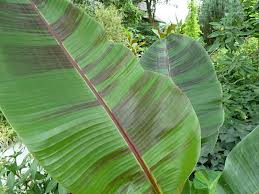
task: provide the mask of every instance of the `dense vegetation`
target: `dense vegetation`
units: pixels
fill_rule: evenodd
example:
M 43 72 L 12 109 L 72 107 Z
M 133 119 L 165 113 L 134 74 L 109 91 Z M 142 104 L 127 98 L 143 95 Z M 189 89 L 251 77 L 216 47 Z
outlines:
M 83 0 L 74 0 L 73 3 L 78 6 L 98 21 L 104 28 L 107 39 L 116 43 L 121 43 L 128 47 L 137 57 L 141 57 L 146 50 L 156 41 L 161 38 L 164 38 L 171 34 L 184 34 L 193 38 L 202 43 L 209 53 L 214 65 L 218 78 L 222 85 L 223 93 L 223 99 L 225 114 L 225 121 L 220 130 L 219 136 L 214 150 L 209 153 L 204 153 L 200 158 L 195 175 L 195 177 L 201 177 L 208 174 L 210 179 L 204 181 L 213 182 L 219 178 L 219 175 L 212 170 L 223 170 L 226 158 L 233 148 L 253 130 L 259 123 L 259 78 L 258 74 L 259 70 L 259 43 L 258 39 L 259 17 L 259 2 L 255 0 L 230 0 L 226 1 L 222 0 L 203 0 L 200 6 L 193 0 L 190 1 L 189 8 L 190 12 L 185 22 L 170 25 L 160 24 L 156 21 L 154 15 L 157 1 L 145 1 L 148 9 L 148 18 L 144 17 L 145 13 L 136 6 L 139 1 L 123 0 L 124 1 L 111 0 L 97 0 L 93 1 Z M 8 193 L 41 193 L 46 192 L 55 193 L 66 193 L 66 191 L 43 170 L 30 155 L 24 159 L 23 164 L 16 164 L 16 158 L 22 153 L 19 151 L 12 156 L 1 157 L 0 170 L 1 177 L 0 190 Z M 14 132 L 4 117 L 0 112 L 0 137 L 1 149 L 4 150 L 13 142 L 18 141 Z M 194 182 L 195 184 L 200 181 L 194 178 Z M 192 181 L 193 176 L 189 177 Z

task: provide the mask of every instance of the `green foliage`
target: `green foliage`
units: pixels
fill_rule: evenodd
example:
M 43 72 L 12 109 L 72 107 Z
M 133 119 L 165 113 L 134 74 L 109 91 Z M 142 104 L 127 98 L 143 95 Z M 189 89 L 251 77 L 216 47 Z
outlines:
M 97 6 L 101 4 L 106 8 L 112 6 L 116 7 L 117 10 L 119 10 L 120 14 L 122 17 L 122 23 L 127 27 L 133 27 L 137 25 L 142 20 L 143 14 L 141 10 L 131 1 L 133 0 L 103 0 L 105 1 L 99 0 L 73 0 L 72 2 L 80 7 L 83 7 L 88 14 L 92 16 L 96 15 L 95 14 L 95 10 L 99 7 Z
M 254 194 L 258 193 L 259 177 L 259 173 L 258 162 L 257 158 L 259 157 L 259 144 L 258 140 L 259 136 L 259 125 L 254 130 L 245 137 L 241 142 L 236 145 L 232 151 L 228 154 L 223 172 L 201 169 L 197 170 L 194 175 L 191 179 L 193 181 L 187 181 L 184 187 L 182 194 L 235 194 L 239 193 L 241 194 L 245 193 L 250 194 L 254 193 Z
M 248 16 L 252 17 L 256 17 L 256 15 L 258 19 L 259 14 L 258 10 L 259 2 L 258 0 L 241 0 L 241 2 L 246 13 L 248 13 Z
M 88 0 L 73 0 L 72 2 L 85 11 L 89 15 L 93 17 L 97 20 L 104 25 L 108 39 L 115 42 L 119 42 L 123 43 L 128 46 L 129 41 L 124 41 L 128 39 L 128 35 L 124 31 L 124 27 L 129 31 L 134 34 L 135 38 L 140 34 L 145 37 L 145 46 L 151 45 L 157 38 L 152 32 L 153 27 L 150 23 L 143 19 L 143 12 L 135 5 L 140 1 L 122 0 L 109 0 L 105 1 L 99 0 L 94 1 Z M 99 13 L 97 18 L 96 11 Z M 115 21 L 116 27 L 113 22 L 113 21 Z M 107 11 L 109 13 L 103 13 Z M 107 16 L 104 15 L 107 14 Z
M 95 17 L 95 10 L 98 5 L 99 4 L 94 1 L 88 0 L 72 0 L 73 4 L 84 10 L 87 14 L 93 17 Z
M 227 48 L 229 52 L 231 52 L 237 50 L 244 42 L 245 38 L 256 34 L 257 26 L 256 28 L 258 21 L 254 18 L 250 18 L 246 17 L 246 14 L 242 6 L 240 6 L 240 3 L 233 3 L 233 7 L 229 8 L 228 13 L 227 11 L 226 16 L 221 19 L 220 22 L 213 22 L 209 24 L 211 24 L 214 31 L 213 33 L 209 35 L 209 39 L 210 38 L 216 39 L 215 40 L 214 44 L 210 47 L 209 52 L 212 52 L 220 48 Z
M 127 39 L 127 35 L 125 31 L 125 28 L 123 24 L 123 13 L 119 10 L 116 7 L 112 2 L 107 6 L 106 6 L 102 3 L 98 2 L 94 2 L 86 0 L 87 1 L 75 1 L 74 3 L 79 7 L 83 9 L 86 13 L 94 18 L 104 27 L 105 33 L 106 38 L 111 41 L 118 43 L 121 43 L 126 44 Z
M 191 1 L 188 6 L 189 8 L 189 13 L 185 22 L 183 29 L 184 34 L 185 34 L 195 39 L 197 39 L 199 38 L 201 33 L 198 17 L 198 7 L 195 1 L 196 0 L 191 0 Z
M 25 158 L 22 154 L 24 153 L 24 148 L 20 148 L 19 150 L 14 152 L 14 154 L 6 156 L 2 155 L 0 161 L 0 193 L 11 194 L 44 194 L 42 193 L 49 194 L 67 194 L 67 191 L 59 184 L 49 176 L 43 168 L 39 166 L 36 160 L 32 158 L 32 157 L 29 153 Z M 18 161 L 22 159 L 22 163 Z
M 210 23 L 213 22 L 218 22 L 223 16 L 224 18 L 225 10 L 225 4 L 226 0 L 203 0 L 201 5 L 199 15 L 199 19 L 203 35 L 204 38 L 207 43 L 208 43 L 207 37 L 210 33 L 211 35 L 212 29 Z
M 167 37 L 169 35 L 173 33 L 173 31 L 176 27 L 176 26 L 175 24 L 171 24 L 166 26 L 165 26 L 163 30 L 152 29 L 152 31 L 156 34 L 158 38 L 162 39 Z
M 123 24 L 127 27 L 134 27 L 140 23 L 142 19 L 143 15 L 142 11 L 135 5 L 133 4 L 131 0 L 113 0 L 113 6 L 114 4 L 119 11 L 120 9 L 120 13 L 122 13 L 123 19 Z
M 183 34 L 183 28 L 182 30 L 183 25 L 181 21 L 176 24 L 165 25 L 162 29 L 152 29 L 152 31 L 156 34 L 158 38 L 162 39 L 165 38 L 171 34 L 175 33 L 178 34 Z
M 2 151 L 8 148 L 8 146 L 15 142 L 16 140 L 16 135 L 14 131 L 8 123 L 5 118 L 1 111 L 0 112 L 0 151 Z
M 216 194 L 216 189 L 218 181 L 221 175 L 221 172 L 213 171 L 211 170 L 201 169 L 195 172 L 195 177 L 193 181 L 193 187 L 198 191 L 200 191 L 196 193 L 198 194 L 202 193 L 200 192 L 211 194 Z
M 205 157 L 201 158 L 200 163 L 210 168 L 218 170 L 223 170 L 225 159 L 228 154 L 236 144 L 248 134 L 258 123 L 259 112 L 258 87 L 258 73 L 259 71 L 258 66 L 259 62 L 258 39 L 249 37 L 256 36 L 258 27 L 258 8 L 255 1 L 243 1 L 242 6 L 238 0 L 237 2 L 233 0 L 229 1 L 229 5 L 225 5 L 224 11 L 225 13 L 219 22 L 214 22 L 210 23 L 214 31 L 210 36 L 211 40 L 215 42 L 210 48 L 209 52 L 215 52 L 212 56 L 219 79 L 223 85 L 225 112 L 225 122 L 222 128 L 217 145 L 213 153 Z
M 258 39 L 254 38 L 248 38 L 242 46 L 236 51 L 231 54 L 225 49 L 221 49 L 215 53 L 214 53 L 212 58 L 214 62 L 217 74 L 219 79 L 222 84 L 224 96 L 225 116 L 225 123 L 221 129 L 219 139 L 214 152 L 210 155 L 200 160 L 200 162 L 213 169 L 222 170 L 224 166 L 224 162 L 228 154 L 236 144 L 248 134 L 255 126 L 259 124 L 258 117 L 259 119 L 259 80 L 258 76 L 259 68 L 259 62 Z
M 216 192 L 218 181 L 221 175 L 221 172 L 217 171 L 208 170 L 204 169 L 200 169 L 195 172 L 195 173 L 192 181 L 187 180 L 187 181 L 184 187 L 182 194 L 219 194 Z
M 144 36 L 145 38 L 145 42 L 146 42 L 145 46 L 148 47 L 152 45 L 157 39 L 158 41 L 158 38 L 154 33 L 152 30 L 153 30 L 153 26 L 148 22 L 146 21 L 142 21 L 142 22 L 138 24 L 135 28 L 130 28 L 130 31 L 134 33 L 135 34 L 140 34 Z
M 127 31 L 127 37 L 128 37 L 127 41 L 127 45 L 126 45 L 134 54 L 135 55 L 138 57 L 139 57 L 143 54 L 145 42 L 144 39 L 144 37 L 140 35 L 139 34 L 135 35 L 133 33 L 129 31 Z
M 224 10 L 224 16 L 220 19 L 209 23 L 211 30 L 210 29 L 211 34 L 206 34 L 205 40 L 210 43 L 214 43 L 209 48 L 209 52 L 213 52 L 220 48 L 227 48 L 229 52 L 231 52 L 238 49 L 239 46 L 243 44 L 245 38 L 251 36 L 258 37 L 259 22 L 258 17 L 259 19 L 259 1 L 257 5 L 256 2 L 252 1 L 251 2 L 245 1 L 241 5 L 240 1 L 234 0 L 228 0 L 228 4 L 225 5 Z
M 241 6 L 240 1 L 238 0 L 203 0 L 201 6 L 199 14 L 199 19 L 201 26 L 202 31 L 204 40 L 208 45 L 211 45 L 214 41 L 214 39 L 209 39 L 208 37 L 213 31 L 213 29 L 210 23 L 213 22 L 218 22 L 224 17 L 232 10 L 240 10 Z
M 118 43 L 125 43 L 127 39 L 127 38 L 124 26 L 122 24 L 122 17 L 116 8 L 117 7 L 110 5 L 112 6 L 104 7 L 104 6 L 100 4 L 96 9 L 95 12 L 95 19 L 100 23 L 101 23 L 105 30 L 105 34 L 107 39 Z

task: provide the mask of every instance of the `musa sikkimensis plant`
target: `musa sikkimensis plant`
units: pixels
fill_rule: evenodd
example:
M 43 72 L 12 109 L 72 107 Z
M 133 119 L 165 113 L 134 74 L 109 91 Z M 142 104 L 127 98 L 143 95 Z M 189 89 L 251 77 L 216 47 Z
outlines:
M 215 70 L 210 58 L 204 48 L 196 41 L 186 36 L 174 34 L 156 42 L 145 52 L 140 61 L 141 65 L 146 69 L 164 74 L 170 77 L 174 82 L 189 98 L 196 112 L 200 122 L 201 127 L 202 145 L 202 154 L 208 154 L 214 147 L 218 137 L 219 129 L 223 123 L 224 119 L 224 113 L 222 105 L 222 91 L 221 86 L 216 76 Z
M 125 193 L 129 190 L 133 193 L 180 193 L 185 182 L 192 171 L 198 159 L 200 151 L 200 131 L 198 119 L 188 99 L 168 77 L 148 71 L 144 71 L 132 53 L 122 45 L 113 44 L 106 41 L 103 29 L 91 18 L 65 0 L 0 0 L 0 108 L 22 141 L 37 160 L 51 175 L 73 194 L 103 194 Z

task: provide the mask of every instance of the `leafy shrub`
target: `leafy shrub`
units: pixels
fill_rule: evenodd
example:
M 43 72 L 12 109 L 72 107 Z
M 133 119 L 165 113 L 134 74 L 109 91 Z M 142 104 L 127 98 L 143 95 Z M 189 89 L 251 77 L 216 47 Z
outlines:
M 87 0 L 73 0 L 72 2 L 77 6 L 82 9 L 89 15 L 93 17 L 95 17 L 95 13 L 96 5 L 95 1 Z
M 95 2 L 86 0 L 84 1 L 74 1 L 74 5 L 75 4 L 82 9 L 89 15 L 93 17 L 104 27 L 105 31 L 106 38 L 111 41 L 118 43 L 123 43 L 125 44 L 127 39 L 127 35 L 125 31 L 125 29 L 123 25 L 123 14 L 121 14 L 117 8 L 113 5 L 108 5 L 110 6 L 105 7 L 105 5 L 99 2 Z
M 224 0 L 203 0 L 201 5 L 199 15 L 199 19 L 201 27 L 203 34 L 204 39 L 208 42 L 207 37 L 208 35 L 212 33 L 212 28 L 210 24 L 210 22 L 215 22 L 219 21 L 222 17 L 224 17 L 225 2 L 227 2 Z
M 37 162 L 30 154 L 23 156 L 24 154 L 25 148 L 22 146 L 18 148 L 18 151 L 14 151 L 14 153 L 10 155 L 6 154 L 5 156 L 1 156 L 0 163 L 0 173 L 1 177 L 0 182 L 0 193 L 11 194 L 19 193 L 20 194 L 39 194 L 43 193 L 54 194 L 67 194 L 67 191 L 59 184 L 49 176 L 43 168 L 39 166 Z M 21 162 L 18 160 L 22 160 Z
M 210 45 L 211 44 L 214 42 L 214 39 L 209 39 L 208 37 L 213 31 L 212 25 L 209 23 L 214 22 L 218 22 L 222 19 L 221 18 L 225 17 L 226 13 L 228 12 L 228 13 L 233 9 L 239 10 L 241 7 L 240 1 L 238 0 L 203 0 L 201 6 L 199 14 L 199 19 L 203 35 L 203 37 L 206 43 Z M 238 3 L 238 7 L 237 5 Z
M 189 13 L 185 22 L 185 24 L 183 28 L 184 34 L 185 34 L 195 39 L 197 39 L 199 38 L 201 33 L 198 17 L 198 7 L 195 1 L 196 0 L 191 0 L 191 1 L 188 6 L 189 8 Z
M 258 9 L 258 4 L 259 4 L 258 0 L 241 0 L 243 7 L 246 13 L 253 13 L 252 16 L 250 15 L 252 17 L 254 17 L 256 14 L 258 17 L 259 13 L 255 11 Z
M 178 24 L 171 24 L 163 26 L 162 28 L 158 30 L 159 29 L 152 29 L 152 31 L 156 34 L 158 38 L 162 39 L 165 38 L 171 34 L 175 33 L 178 34 L 184 34 L 183 30 L 183 26 L 184 26 L 182 22 L 182 21 L 178 22 L 176 23 Z
M 99 5 L 103 5 L 106 9 L 107 8 L 111 6 L 114 7 L 119 11 L 122 21 L 123 25 L 127 27 L 136 27 L 141 21 L 143 16 L 143 12 L 130 0 L 106 0 L 104 1 L 100 0 L 96 1 L 86 0 L 73 0 L 72 2 L 78 6 L 82 8 L 90 15 L 94 17 L 95 16 L 95 12 L 99 7 Z
M 134 27 L 140 23 L 142 19 L 143 15 L 143 14 L 140 9 L 136 6 L 130 1 L 127 1 L 120 9 L 120 10 L 123 14 L 123 22 L 126 27 Z
M 143 54 L 145 42 L 141 36 L 142 35 L 134 35 L 132 32 L 128 31 L 127 32 L 127 45 L 126 45 L 134 54 L 135 55 L 138 57 L 139 57 Z
M 212 56 L 218 76 L 223 88 L 224 96 L 223 100 L 225 108 L 225 122 L 220 132 L 219 139 L 213 154 L 208 156 L 209 157 L 202 158 L 201 163 L 213 169 L 222 170 L 224 165 L 225 159 L 227 155 L 237 143 L 245 137 L 255 126 L 259 124 L 258 117 L 259 119 L 259 79 L 258 75 L 259 69 L 259 59 L 258 40 L 255 38 L 248 38 L 245 42 L 239 49 L 232 54 L 225 49 L 221 49 Z
M 158 37 L 154 34 L 152 30 L 153 28 L 153 27 L 150 23 L 146 21 L 142 21 L 142 22 L 138 24 L 135 28 L 129 28 L 130 31 L 134 33 L 132 34 L 140 34 L 145 37 L 145 42 L 146 42 L 145 46 L 148 47 L 152 45 L 157 39 L 158 41 Z
M 107 6 L 109 6 L 113 5 L 119 10 L 123 17 L 123 24 L 127 27 L 134 27 L 140 23 L 138 22 L 141 22 L 143 16 L 143 12 L 134 4 L 133 4 L 132 0 L 114 0 L 108 1 L 106 0 L 102 2 Z
M 232 3 L 234 7 L 230 7 L 228 11 L 226 12 L 226 16 L 222 18 L 219 22 L 213 22 L 209 24 L 211 24 L 214 31 L 213 33 L 209 35 L 209 38 L 211 38 L 215 39 L 215 41 L 211 48 L 208 50 L 211 52 L 219 48 L 226 48 L 231 52 L 238 49 L 244 42 L 245 38 L 256 34 L 256 30 L 258 23 L 258 21 L 253 17 L 247 16 L 251 13 L 246 13 L 240 3 Z
M 7 147 L 11 144 L 16 141 L 16 135 L 14 131 L 11 127 L 6 120 L 4 116 L 1 112 L 0 110 L 0 151 L 2 151 L 6 149 L 7 149 Z
M 118 43 L 125 43 L 127 39 L 124 26 L 122 24 L 122 20 L 123 18 L 118 11 L 115 6 L 108 6 L 107 8 L 105 7 L 101 4 L 99 4 L 95 11 L 95 16 L 96 20 L 102 24 L 105 30 L 105 32 L 107 39 Z

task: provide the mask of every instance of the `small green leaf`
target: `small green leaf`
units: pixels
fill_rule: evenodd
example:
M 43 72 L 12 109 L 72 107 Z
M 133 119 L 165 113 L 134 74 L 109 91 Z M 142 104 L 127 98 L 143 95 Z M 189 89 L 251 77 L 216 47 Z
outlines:
M 13 190 L 15 183 L 15 177 L 13 173 L 11 171 L 8 175 L 7 180 L 7 186 L 9 190 Z
M 51 191 L 56 187 L 58 183 L 54 180 L 51 180 L 48 184 L 46 189 L 45 192 L 45 193 L 49 193 Z
M 216 50 L 220 47 L 220 45 L 219 41 L 215 41 L 215 43 L 211 46 L 209 47 L 208 52 L 212 52 Z
M 35 194 L 40 194 L 44 192 L 42 190 L 36 183 L 33 187 L 33 192 L 34 190 Z
M 195 174 L 195 178 L 193 182 L 196 189 L 206 189 L 211 193 L 216 192 L 216 186 L 219 179 L 222 173 L 210 170 L 203 169 L 198 171 Z
M 154 29 L 151 30 L 154 32 L 160 39 L 161 37 L 161 36 L 158 30 Z
M 35 175 L 35 179 L 37 180 L 41 180 L 47 177 L 44 176 L 44 175 L 37 171 Z
M 16 174 L 16 172 L 18 168 L 16 162 L 13 163 L 9 165 L 5 165 L 6 168 L 14 174 Z
M 30 168 L 32 179 L 35 179 L 35 177 L 37 170 L 38 164 L 36 160 L 34 159 L 30 167 Z

